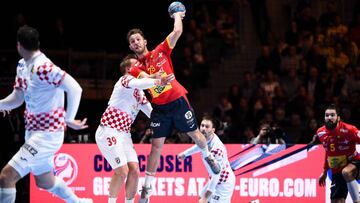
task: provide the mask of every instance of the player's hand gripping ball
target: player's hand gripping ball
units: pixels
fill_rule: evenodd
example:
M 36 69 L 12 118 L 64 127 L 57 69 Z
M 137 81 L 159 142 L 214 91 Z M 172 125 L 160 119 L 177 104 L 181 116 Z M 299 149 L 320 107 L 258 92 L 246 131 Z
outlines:
M 175 1 L 176 2 L 172 2 L 169 6 L 168 8 L 168 12 L 171 18 L 172 16 L 173 18 L 173 14 L 179 12 L 186 12 L 186 8 L 185 7 L 181 2 Z

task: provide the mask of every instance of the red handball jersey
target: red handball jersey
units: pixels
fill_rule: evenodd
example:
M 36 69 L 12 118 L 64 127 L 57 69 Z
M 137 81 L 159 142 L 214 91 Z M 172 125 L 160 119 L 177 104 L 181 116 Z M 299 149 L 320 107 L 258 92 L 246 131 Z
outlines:
M 340 121 L 338 125 L 335 129 L 331 131 L 327 130 L 325 126 L 320 127 L 317 132 L 317 136 L 323 145 L 326 152 L 325 156 L 325 160 L 324 169 L 331 168 L 332 173 L 336 173 L 341 172 L 342 169 L 347 165 L 349 161 L 354 160 L 360 160 L 360 156 L 356 150 L 356 144 L 360 143 L 360 133 L 358 129 L 354 126 Z
M 168 39 L 165 39 L 162 43 L 158 45 L 155 49 L 151 51 L 142 58 L 130 69 L 130 74 L 137 78 L 142 71 L 148 74 L 153 74 L 161 70 L 164 70 L 163 77 L 174 72 L 170 55 L 173 49 L 169 45 Z M 159 105 L 167 104 L 187 94 L 187 91 L 175 78 L 171 83 L 165 86 L 158 85 L 148 89 L 152 96 L 152 103 Z

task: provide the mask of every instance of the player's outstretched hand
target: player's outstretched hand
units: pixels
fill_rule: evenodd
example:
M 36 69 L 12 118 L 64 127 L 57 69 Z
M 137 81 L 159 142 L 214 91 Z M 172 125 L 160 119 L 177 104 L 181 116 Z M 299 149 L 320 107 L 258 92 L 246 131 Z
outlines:
M 76 120 L 70 121 L 66 121 L 67 126 L 75 130 L 79 130 L 88 128 L 88 125 L 86 124 L 87 118 L 82 119 L 84 120 Z
M 165 71 L 162 69 L 160 69 L 160 70 L 152 75 L 152 78 L 157 79 L 161 79 L 161 78 Z
M 181 153 L 177 155 L 177 158 L 180 160 L 184 160 L 186 157 L 184 153 Z
M 326 181 L 327 173 L 325 170 L 324 172 L 322 172 L 320 176 L 318 182 L 320 187 L 321 186 L 325 186 L 326 185 Z
M 202 197 L 200 198 L 198 203 L 207 203 L 208 201 L 208 199 L 204 197 Z
M 160 83 L 163 87 L 164 86 L 171 82 L 171 81 L 175 79 L 175 75 L 173 74 L 169 74 L 169 75 L 162 77 L 161 76 Z
M 179 15 L 182 20 L 185 16 L 185 13 L 187 12 L 177 12 L 173 14 L 172 13 L 171 18 L 175 18 L 176 15 Z
M 4 117 L 8 114 L 10 114 L 10 110 L 0 110 L 0 114 L 3 114 L 3 118 Z

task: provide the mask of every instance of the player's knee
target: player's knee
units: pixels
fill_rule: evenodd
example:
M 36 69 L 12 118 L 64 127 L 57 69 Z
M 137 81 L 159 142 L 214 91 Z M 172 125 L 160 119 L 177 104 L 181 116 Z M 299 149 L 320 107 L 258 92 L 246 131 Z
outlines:
M 17 174 L 14 174 L 17 172 L 9 170 L 10 169 L 6 167 L 4 168 L 3 168 L 0 174 L 0 187 L 10 187 L 14 186 L 17 181 Z
M 6 185 L 7 179 L 6 181 L 6 177 L 1 171 L 0 176 L 0 187 L 5 187 Z
M 39 188 L 46 190 L 50 188 L 52 187 L 49 185 L 47 185 L 40 181 L 36 181 L 36 186 Z
M 129 168 L 128 176 L 137 177 L 141 176 L 140 175 L 140 172 L 138 168 Z
M 161 144 L 153 143 L 151 149 L 152 152 L 160 153 L 162 149 L 163 144 Z
M 129 168 L 125 165 L 125 166 L 120 167 L 114 170 L 114 175 L 124 178 L 126 178 L 129 172 Z
M 46 190 L 47 190 L 53 187 L 55 183 L 55 182 L 50 179 L 49 181 L 49 179 L 45 179 L 37 178 L 35 177 L 36 186 L 39 188 Z
M 353 168 L 351 168 L 345 167 L 342 171 L 342 175 L 346 181 L 349 181 L 355 178 L 354 175 L 355 172 Z

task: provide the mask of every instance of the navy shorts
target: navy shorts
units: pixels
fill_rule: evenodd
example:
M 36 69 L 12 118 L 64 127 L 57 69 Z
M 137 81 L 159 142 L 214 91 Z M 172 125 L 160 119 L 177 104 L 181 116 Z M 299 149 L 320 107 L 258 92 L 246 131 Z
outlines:
M 346 181 L 344 179 L 341 172 L 337 173 L 332 175 L 331 191 L 331 200 L 343 198 L 344 199 L 346 199 L 348 192 Z
M 335 174 L 334 173 L 332 177 L 331 190 L 331 198 L 332 200 L 341 198 L 346 199 L 348 192 L 348 190 L 346 182 L 344 178 L 343 177 L 341 172 Z M 355 177 L 358 181 L 359 177 L 360 161 L 356 160 L 350 162 L 355 165 L 357 169 L 357 174 Z
M 198 128 L 196 118 L 194 112 L 192 108 L 188 102 L 185 97 L 180 97 L 180 98 L 169 103 L 168 104 L 160 105 L 153 104 L 153 110 L 151 114 L 151 121 L 150 125 L 153 131 L 153 138 L 157 138 L 166 137 L 170 136 L 174 127 L 181 132 L 185 133 L 193 131 Z

